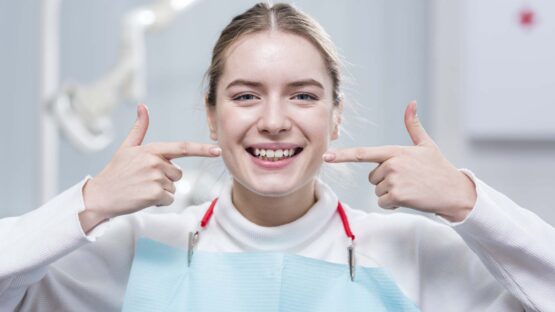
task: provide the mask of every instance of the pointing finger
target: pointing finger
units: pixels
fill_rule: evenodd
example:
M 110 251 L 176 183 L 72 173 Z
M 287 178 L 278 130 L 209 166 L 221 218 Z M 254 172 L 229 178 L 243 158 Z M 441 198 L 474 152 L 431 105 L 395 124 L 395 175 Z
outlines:
M 392 157 L 397 156 L 400 152 L 400 147 L 396 146 L 380 146 L 378 147 L 367 147 L 345 148 L 326 152 L 323 156 L 324 161 L 332 163 L 349 162 L 368 162 L 381 163 Z
M 161 142 L 159 143 L 151 143 L 146 146 L 149 151 L 153 153 L 164 157 L 169 160 L 176 158 L 192 156 L 205 157 L 215 157 L 221 155 L 221 149 L 217 145 L 211 144 L 200 143 L 192 142 Z

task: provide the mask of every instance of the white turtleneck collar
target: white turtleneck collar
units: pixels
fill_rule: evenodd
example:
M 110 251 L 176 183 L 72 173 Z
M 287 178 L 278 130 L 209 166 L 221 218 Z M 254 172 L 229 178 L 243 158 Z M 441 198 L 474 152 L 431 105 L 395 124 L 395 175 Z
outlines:
M 292 222 L 283 225 L 272 227 L 266 227 L 258 225 L 250 221 L 237 210 L 233 204 L 231 198 L 231 191 L 233 180 L 229 179 L 222 190 L 215 208 L 213 217 L 218 224 L 235 242 L 240 242 L 246 250 L 273 251 L 288 251 L 294 249 L 324 230 L 336 212 L 337 204 L 337 197 L 330 187 L 321 181 L 317 179 L 315 185 L 315 191 L 316 203 L 300 218 Z

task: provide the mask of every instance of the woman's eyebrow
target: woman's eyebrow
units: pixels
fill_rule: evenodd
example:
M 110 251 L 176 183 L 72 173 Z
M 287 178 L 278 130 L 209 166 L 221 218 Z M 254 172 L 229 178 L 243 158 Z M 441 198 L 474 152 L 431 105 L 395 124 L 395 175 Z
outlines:
M 296 81 L 289 83 L 288 82 L 288 87 L 297 87 L 310 86 L 314 86 L 319 88 L 324 89 L 323 85 L 321 83 L 314 79 L 305 79 L 303 80 Z
M 260 88 L 262 87 L 262 83 L 253 81 L 250 81 L 242 79 L 236 79 L 227 85 L 226 90 L 234 86 L 246 86 L 254 88 Z
M 319 88 L 324 89 L 323 85 L 318 81 L 314 79 L 310 78 L 309 79 L 305 79 L 291 82 L 287 84 L 287 87 L 292 88 L 296 88 L 306 86 L 314 86 Z M 263 84 L 261 82 L 251 81 L 243 79 L 236 79 L 227 85 L 226 90 L 232 87 L 237 86 L 246 86 L 254 88 L 262 88 Z

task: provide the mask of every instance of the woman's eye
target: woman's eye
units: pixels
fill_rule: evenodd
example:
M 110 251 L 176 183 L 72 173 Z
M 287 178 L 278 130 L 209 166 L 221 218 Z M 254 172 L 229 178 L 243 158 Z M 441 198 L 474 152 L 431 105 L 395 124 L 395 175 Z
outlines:
M 295 99 L 305 101 L 314 101 L 318 99 L 314 96 L 306 93 L 301 93 L 296 95 L 292 98 Z
M 243 94 L 235 97 L 233 100 L 242 101 L 256 100 L 256 96 L 252 94 Z

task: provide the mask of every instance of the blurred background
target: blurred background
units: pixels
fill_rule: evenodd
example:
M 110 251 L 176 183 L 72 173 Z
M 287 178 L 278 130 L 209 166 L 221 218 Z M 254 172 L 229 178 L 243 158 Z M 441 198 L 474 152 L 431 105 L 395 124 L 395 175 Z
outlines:
M 344 89 L 348 106 L 343 135 L 335 146 L 411 145 L 403 123 L 403 112 L 409 100 L 418 99 L 420 118 L 447 158 L 459 168 L 469 168 L 481 179 L 519 204 L 535 212 L 551 224 L 555 224 L 555 202 L 551 196 L 555 190 L 555 22 L 555 5 L 547 1 L 490 0 L 446 1 L 383 0 L 353 1 L 294 1 L 294 4 L 318 20 L 329 33 L 346 61 Z M 151 121 L 145 142 L 164 141 L 209 141 L 203 104 L 203 75 L 209 64 L 212 47 L 221 31 L 232 17 L 244 11 L 258 1 L 233 1 L 199 0 L 194 2 L 162 0 L 78 0 L 4 1 L 0 2 L 0 147 L 0 199 L 0 217 L 19 215 L 37 208 L 45 201 L 89 175 L 93 176 L 105 166 L 135 121 L 136 104 L 141 101 L 149 105 Z M 380 212 L 366 175 L 375 166 L 368 164 L 355 164 L 346 175 L 332 168 L 323 168 L 322 178 L 333 187 L 343 201 L 358 209 Z M 223 162 L 189 158 L 175 161 L 188 173 L 197 176 L 200 169 L 207 177 L 201 191 L 211 197 L 226 174 Z M 117 86 L 121 90 L 113 94 L 105 91 Z M 192 189 L 182 184 L 184 193 Z M 176 11 L 168 11 L 168 5 L 173 5 Z

